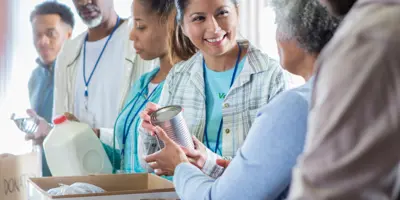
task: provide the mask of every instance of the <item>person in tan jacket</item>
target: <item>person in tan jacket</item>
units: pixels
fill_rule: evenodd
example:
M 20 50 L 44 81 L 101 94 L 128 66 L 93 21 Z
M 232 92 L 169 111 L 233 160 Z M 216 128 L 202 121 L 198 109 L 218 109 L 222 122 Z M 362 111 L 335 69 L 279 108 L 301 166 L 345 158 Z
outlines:
M 316 65 L 317 69 L 309 119 L 308 132 L 304 153 L 300 158 L 294 170 L 289 200 L 394 200 L 399 198 L 400 174 L 399 168 L 400 156 L 400 51 L 400 0 L 319 0 L 326 4 L 330 10 L 336 14 L 345 16 L 344 20 L 332 40 L 322 52 Z

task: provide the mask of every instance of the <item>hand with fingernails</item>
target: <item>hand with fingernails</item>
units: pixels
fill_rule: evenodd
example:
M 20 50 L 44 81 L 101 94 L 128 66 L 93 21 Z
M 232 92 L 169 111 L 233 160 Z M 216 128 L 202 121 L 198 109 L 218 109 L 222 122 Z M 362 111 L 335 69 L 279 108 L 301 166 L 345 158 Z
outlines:
M 200 169 L 204 169 L 203 168 L 207 159 L 207 147 L 194 136 L 192 136 L 193 141 L 194 143 L 195 149 L 188 149 L 184 147 L 182 147 L 186 155 L 189 159 L 191 163 Z
M 217 159 L 216 162 L 216 164 L 224 168 L 227 168 L 229 165 L 231 161 L 222 159 Z
M 25 136 L 25 140 L 32 140 L 35 145 L 39 145 L 43 143 L 45 137 L 48 135 L 52 128 L 50 124 L 43 118 L 38 115 L 37 114 L 33 109 L 29 109 L 27 110 L 26 111 L 27 115 L 32 118 L 37 119 L 39 122 L 37 131 L 33 134 L 26 134 Z
M 150 158 L 157 159 L 164 164 L 156 163 L 158 161 L 146 160 L 152 168 L 156 170 L 156 174 L 163 174 L 167 173 L 171 175 L 174 171 L 176 166 L 172 163 L 173 159 L 172 157 L 177 156 L 178 153 L 182 152 L 186 155 L 186 159 L 191 163 L 201 169 L 202 169 L 207 159 L 207 149 L 203 143 L 199 141 L 196 137 L 192 136 L 195 148 L 196 149 L 189 149 L 185 147 L 180 146 L 173 141 L 167 136 L 162 128 L 154 126 L 151 122 L 151 114 L 160 108 L 160 106 L 156 104 L 152 103 L 148 103 L 146 107 L 142 112 L 140 116 L 143 120 L 142 127 L 153 136 L 158 136 L 160 140 L 164 142 L 165 148 L 149 156 L 146 158 Z M 169 154 L 159 152 L 166 152 L 166 148 L 170 149 L 177 146 L 182 150 L 180 151 L 168 151 Z M 165 144 L 165 139 L 162 139 L 160 134 L 165 135 L 169 143 Z M 167 145 L 171 145 L 174 147 L 167 147 Z M 161 158 L 162 155 L 165 158 Z M 180 164 L 179 162 L 174 164 Z M 158 170 L 161 173 L 157 173 Z
M 157 152 L 146 157 L 145 160 L 150 166 L 150 167 L 154 169 L 158 175 L 173 175 L 176 167 L 180 164 L 184 162 L 189 162 L 194 165 L 200 169 L 202 169 L 207 159 L 207 151 L 205 146 L 194 136 L 192 136 L 195 145 L 195 149 L 189 149 L 185 147 L 179 145 L 167 136 L 164 130 L 160 127 L 156 127 L 154 132 L 158 137 L 164 144 L 164 148 Z M 182 158 L 177 160 L 176 157 L 182 157 L 182 155 L 186 158 L 184 159 Z
M 157 152 L 153 154 L 149 155 L 145 157 L 145 162 L 149 163 L 150 167 L 154 169 L 157 175 L 167 175 L 169 176 L 174 174 L 175 169 L 179 164 L 184 163 L 189 163 L 189 160 L 186 155 L 183 148 L 182 148 L 171 139 L 167 136 L 163 129 L 159 127 L 155 127 L 153 134 L 157 134 L 159 138 L 164 144 L 164 148 Z
M 146 108 L 140 113 L 140 117 L 143 121 L 142 122 L 142 127 L 149 133 L 153 136 L 155 136 L 154 132 L 155 132 L 156 127 L 151 123 L 151 114 L 159 109 L 160 107 L 159 105 L 149 102 L 146 106 Z

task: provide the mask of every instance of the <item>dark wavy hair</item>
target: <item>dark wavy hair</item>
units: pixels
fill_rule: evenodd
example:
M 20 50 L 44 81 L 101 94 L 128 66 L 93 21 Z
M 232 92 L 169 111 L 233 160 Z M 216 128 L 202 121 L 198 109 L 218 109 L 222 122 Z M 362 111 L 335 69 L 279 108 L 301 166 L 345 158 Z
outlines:
M 278 34 L 278 39 L 296 39 L 300 47 L 311 53 L 320 53 L 323 48 L 330 40 L 333 36 L 341 21 L 341 17 L 337 17 L 329 14 L 327 8 L 320 4 L 318 0 L 270 0 L 269 5 L 275 10 L 276 16 L 276 22 L 278 29 L 277 33 L 284 33 L 282 34 Z M 288 38 L 279 38 L 281 35 Z
M 31 12 L 30 19 L 31 23 L 36 15 L 44 15 L 55 14 L 59 15 L 62 21 L 73 28 L 74 28 L 75 23 L 74 16 L 70 8 L 67 6 L 61 3 L 59 3 L 55 1 L 47 1 L 45 2 L 37 5 L 33 11 Z
M 170 59 L 172 64 L 174 64 L 180 61 L 189 59 L 192 55 L 193 56 L 195 51 L 186 51 L 185 47 L 178 47 L 173 44 L 175 41 L 177 30 L 180 27 L 175 23 L 176 13 L 176 8 L 173 0 L 138 0 L 144 7 L 148 9 L 148 12 L 156 13 L 160 18 L 160 23 L 164 24 L 165 22 L 167 25 L 168 42 L 169 50 L 168 55 Z
M 140 3 L 151 12 L 155 13 L 162 17 L 161 19 L 165 22 L 173 11 L 174 10 L 175 10 L 174 4 L 174 0 L 139 0 Z

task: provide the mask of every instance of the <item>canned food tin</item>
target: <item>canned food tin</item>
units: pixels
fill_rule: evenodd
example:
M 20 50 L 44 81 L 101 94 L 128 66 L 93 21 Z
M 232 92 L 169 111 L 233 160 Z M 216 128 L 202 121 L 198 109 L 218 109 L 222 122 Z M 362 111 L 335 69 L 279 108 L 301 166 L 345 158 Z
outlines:
M 170 138 L 178 144 L 185 147 L 190 149 L 194 149 L 194 144 L 190 133 L 182 114 L 182 107 L 173 105 L 174 106 L 167 106 L 160 109 L 151 114 L 151 123 L 154 125 L 160 126 L 166 133 L 168 136 Z M 159 144 L 162 145 L 164 144 Z

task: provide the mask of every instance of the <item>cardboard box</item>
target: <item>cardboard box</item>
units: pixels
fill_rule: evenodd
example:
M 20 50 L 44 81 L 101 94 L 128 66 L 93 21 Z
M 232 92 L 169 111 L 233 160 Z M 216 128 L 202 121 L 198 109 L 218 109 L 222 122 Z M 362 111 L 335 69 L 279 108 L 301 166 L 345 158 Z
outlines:
M 165 199 L 179 199 L 176 193 L 172 182 L 152 174 L 117 174 L 115 175 L 98 175 L 74 177 L 60 177 L 38 178 L 32 178 L 28 180 L 29 200 L 49 200 L 53 199 L 64 200 L 133 200 Z M 50 189 L 58 187 L 60 184 L 70 185 L 77 182 L 81 182 L 95 185 L 105 190 L 105 193 L 92 194 L 76 195 L 55 196 L 51 196 L 46 192 Z
M 27 181 L 29 177 L 39 177 L 41 172 L 40 160 L 40 156 L 36 153 L 30 153 L 30 154 L 15 156 L 12 155 L 8 156 L 0 156 L 0 200 L 27 200 Z

